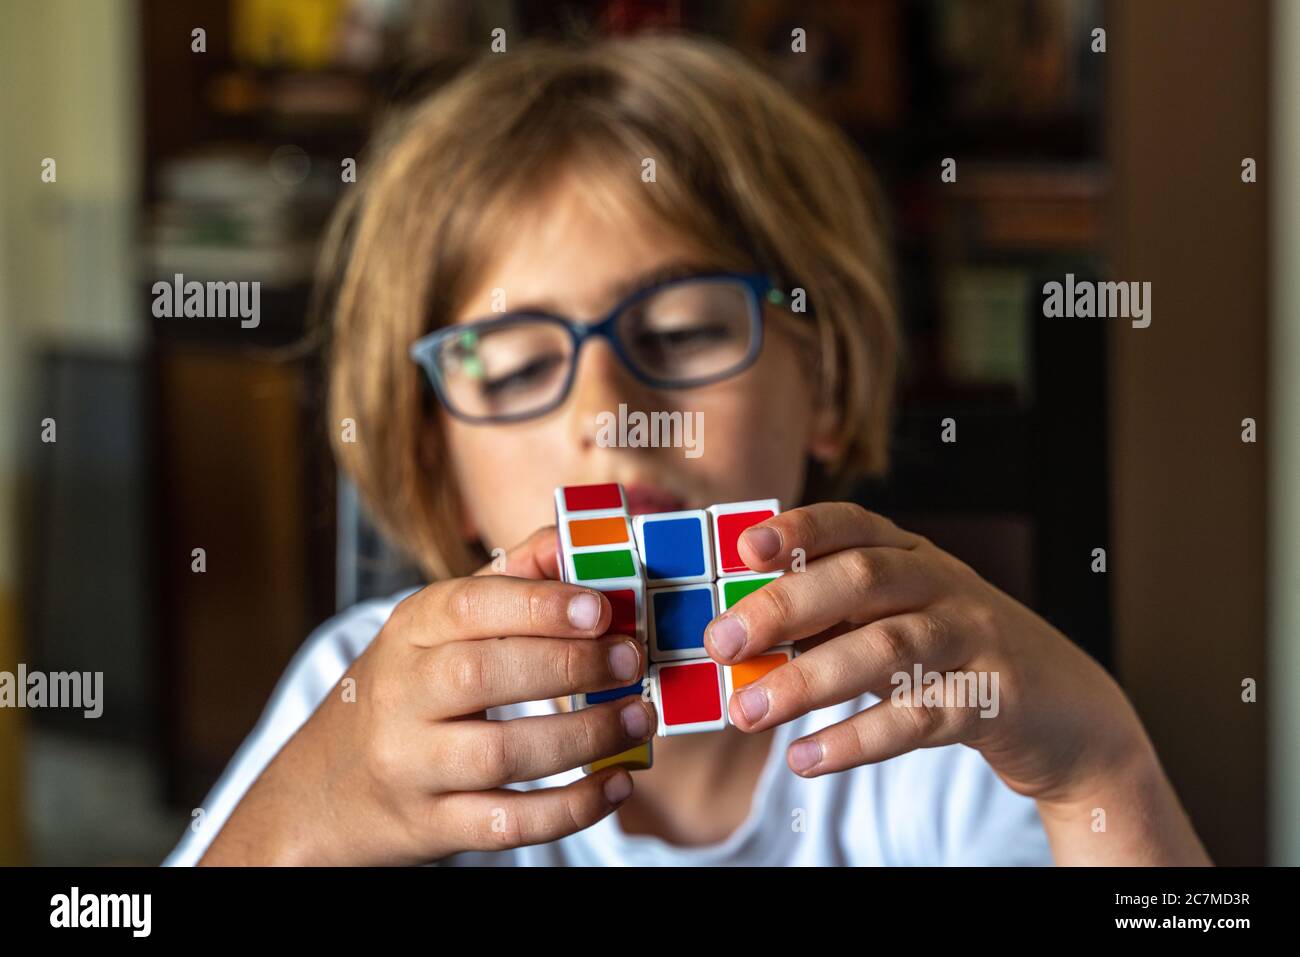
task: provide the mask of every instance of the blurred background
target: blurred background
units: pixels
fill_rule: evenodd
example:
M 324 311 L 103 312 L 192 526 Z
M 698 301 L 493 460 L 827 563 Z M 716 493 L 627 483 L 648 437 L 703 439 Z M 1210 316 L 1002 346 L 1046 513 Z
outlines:
M 104 671 L 105 713 L 0 708 L 0 864 L 157 864 L 255 721 L 284 665 L 312 628 L 340 608 L 416 580 L 371 528 L 327 454 L 320 359 L 302 342 L 313 256 L 323 222 L 342 191 L 341 162 L 357 156 L 382 108 L 435 88 L 504 27 L 511 45 L 538 34 L 678 28 L 709 34 L 750 53 L 841 126 L 874 162 L 892 205 L 907 343 L 891 478 L 860 489 L 860 500 L 944 545 L 1048 618 L 1117 675 L 1135 702 L 1210 853 L 1218 863 L 1300 863 L 1300 588 L 1300 192 L 1300 2 L 1255 0 L 917 0 L 684 2 L 465 0 L 7 0 L 0 20 L 0 669 Z M 1153 324 L 1041 318 L 1041 284 L 1065 276 L 1152 282 Z M 154 319 L 150 286 L 177 273 L 190 280 L 261 280 L 261 324 Z M 937 442 L 944 416 L 960 423 L 955 446 Z M 957 182 L 940 182 L 945 157 L 958 160 Z M 793 29 L 806 30 L 807 53 L 791 53 Z M 206 572 L 191 571 L 193 548 L 206 549 Z M 1256 420 L 1257 442 L 1242 442 L 1243 418 Z M 1242 182 L 1244 159 L 1256 160 L 1257 182 Z M 56 159 L 57 180 L 43 181 L 44 159 Z M 1106 549 L 1106 572 L 1093 571 L 1095 548 Z M 1246 680 L 1257 682 L 1258 701 L 1242 701 Z

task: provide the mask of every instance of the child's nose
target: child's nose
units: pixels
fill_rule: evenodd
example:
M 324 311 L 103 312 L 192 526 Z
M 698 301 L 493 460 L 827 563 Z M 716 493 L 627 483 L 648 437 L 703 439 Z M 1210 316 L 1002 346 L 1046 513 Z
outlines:
M 629 410 L 653 411 L 651 391 L 637 380 L 618 358 L 609 343 L 601 340 L 587 343 L 580 357 L 568 404 L 568 412 L 574 435 L 581 436 L 586 445 L 592 444 L 599 429 L 601 412 L 617 416 L 620 404 L 626 404 Z

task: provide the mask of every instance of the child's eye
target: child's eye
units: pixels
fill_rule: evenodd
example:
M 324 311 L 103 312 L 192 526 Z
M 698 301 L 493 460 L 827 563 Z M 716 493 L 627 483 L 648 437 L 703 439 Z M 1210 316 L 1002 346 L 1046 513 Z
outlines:
M 716 324 L 693 326 L 659 332 L 651 330 L 641 331 L 636 337 L 635 344 L 640 349 L 656 352 L 666 352 L 681 353 L 691 350 L 729 342 L 732 336 L 732 329 L 725 324 Z
M 534 388 L 549 381 L 551 377 L 566 362 L 562 356 L 551 354 L 534 359 L 516 370 L 506 375 L 482 381 L 479 389 L 486 398 L 499 399 L 515 392 Z

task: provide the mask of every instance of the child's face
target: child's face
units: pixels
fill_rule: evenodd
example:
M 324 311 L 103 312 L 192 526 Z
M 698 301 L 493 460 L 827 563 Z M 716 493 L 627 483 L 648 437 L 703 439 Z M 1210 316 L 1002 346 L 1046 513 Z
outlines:
M 477 532 L 487 548 L 510 547 L 540 526 L 554 522 L 552 489 L 565 485 L 618 482 L 626 487 L 632 512 L 702 507 L 712 503 L 774 497 L 790 508 L 802 493 L 806 453 L 828 451 L 828 440 L 818 435 L 812 383 L 785 324 L 794 319 L 769 305 L 765 314 L 765 340 L 760 358 L 744 372 L 718 383 L 686 390 L 658 390 L 641 384 L 620 362 L 604 339 L 589 340 L 582 350 L 572 389 L 564 404 L 539 418 L 503 425 L 465 423 L 442 411 L 442 423 L 466 510 L 466 530 Z M 605 314 L 620 298 L 612 290 L 673 263 L 714 266 L 708 253 L 646 223 L 619 225 L 594 213 L 568 179 L 504 240 L 496 262 L 490 262 L 455 323 L 492 315 L 492 290 L 504 289 L 506 309 L 534 306 L 585 321 Z M 696 412 L 698 457 L 687 457 L 683 448 L 621 448 L 598 445 L 599 413 L 617 414 L 621 402 L 629 412 Z

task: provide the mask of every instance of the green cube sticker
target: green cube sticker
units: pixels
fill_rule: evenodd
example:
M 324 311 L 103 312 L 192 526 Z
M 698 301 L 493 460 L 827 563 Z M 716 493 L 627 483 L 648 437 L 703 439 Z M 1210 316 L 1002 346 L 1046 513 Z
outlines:
M 723 586 L 725 606 L 729 609 L 745 597 L 773 580 L 779 576 L 771 576 L 757 579 L 733 581 L 725 581 Z
M 612 578 L 632 577 L 636 572 L 631 551 L 626 550 L 587 553 L 580 553 L 573 556 L 575 573 L 578 581 L 587 581 Z

